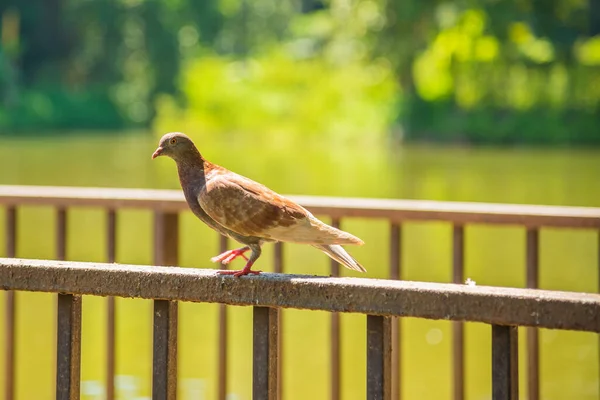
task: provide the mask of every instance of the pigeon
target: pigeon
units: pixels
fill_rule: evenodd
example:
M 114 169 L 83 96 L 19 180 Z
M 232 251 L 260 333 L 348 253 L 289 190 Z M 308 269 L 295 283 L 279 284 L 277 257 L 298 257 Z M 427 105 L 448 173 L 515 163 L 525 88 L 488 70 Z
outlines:
M 366 272 L 365 268 L 340 245 L 363 245 L 364 241 L 353 235 L 328 225 L 319 220 L 303 207 L 261 184 L 206 160 L 189 137 L 181 132 L 166 133 L 160 140 L 158 147 L 152 155 L 152 159 L 161 156 L 168 156 L 176 162 L 180 183 L 187 203 L 193 214 L 212 229 L 244 245 L 243 247 L 227 251 L 211 259 L 211 261 L 226 264 L 241 256 L 247 262 L 242 270 L 219 270 L 218 273 L 237 277 L 263 272 L 250 269 L 261 254 L 261 245 L 270 242 L 290 242 L 310 245 L 324 252 L 334 260 L 352 270 Z M 250 257 L 244 254 L 251 250 Z

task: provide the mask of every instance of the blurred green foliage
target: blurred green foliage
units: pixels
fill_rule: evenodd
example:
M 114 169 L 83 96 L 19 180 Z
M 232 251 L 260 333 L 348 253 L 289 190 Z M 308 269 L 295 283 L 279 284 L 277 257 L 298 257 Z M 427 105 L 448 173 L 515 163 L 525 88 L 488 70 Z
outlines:
M 412 75 L 415 91 L 412 96 L 406 96 L 411 124 L 407 130 L 409 137 L 481 143 L 576 143 L 583 144 L 600 143 L 598 111 L 600 107 L 600 36 L 584 39 L 567 30 L 547 33 L 556 34 L 554 42 L 547 37 L 537 36 L 533 28 L 536 24 L 519 21 L 507 22 L 499 34 L 493 9 L 475 8 L 460 10 L 455 6 L 447 5 L 438 9 L 439 28 L 423 51 L 419 52 L 412 66 Z M 542 21 L 542 9 L 537 16 Z
M 105 0 L 83 1 L 45 0 L 0 0 L 0 101 L 0 132 L 77 128 L 115 128 L 152 125 L 158 130 L 209 130 L 214 133 L 288 134 L 299 136 L 326 135 L 335 138 L 380 137 L 387 132 L 402 138 L 485 143 L 559 143 L 600 144 L 600 0 Z
M 177 129 L 189 132 L 236 132 L 241 134 L 280 135 L 291 135 L 296 137 L 325 136 L 335 140 L 345 140 L 358 138 L 368 132 L 370 137 L 383 138 L 394 121 L 394 99 L 397 92 L 394 77 L 391 70 L 387 65 L 352 63 L 333 68 L 322 59 L 296 60 L 287 55 L 268 55 L 243 61 L 214 56 L 201 58 L 184 67 L 181 86 L 186 98 L 185 107 L 179 107 L 171 96 L 158 101 L 158 113 L 155 123 L 155 131 L 162 132 Z

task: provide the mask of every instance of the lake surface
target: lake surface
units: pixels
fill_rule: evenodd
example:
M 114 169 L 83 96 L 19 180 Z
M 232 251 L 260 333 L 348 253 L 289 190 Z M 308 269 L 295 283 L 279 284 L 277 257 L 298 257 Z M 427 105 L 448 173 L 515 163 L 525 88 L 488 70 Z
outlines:
M 343 143 L 290 141 L 279 138 L 208 136 L 195 140 L 207 159 L 261 182 L 283 194 L 290 194 L 588 206 L 600 206 L 600 150 L 478 148 L 379 144 L 368 142 Z M 88 186 L 179 189 L 174 162 L 165 158 L 150 160 L 157 138 L 140 133 L 103 136 L 66 136 L 28 140 L 1 138 L 0 184 Z M 284 310 L 284 399 L 326 399 L 329 395 L 329 318 L 328 313 Z M 18 293 L 17 344 L 17 399 L 24 400 L 53 398 L 55 296 L 36 293 Z M 541 398 L 550 400 L 598 398 L 598 342 L 596 334 L 542 330 L 540 335 L 541 355 Z M 404 399 L 451 399 L 451 323 L 404 318 L 401 353 Z M 179 399 L 216 399 L 217 305 L 183 303 L 180 307 Z M 541 232 L 540 279 L 541 288 L 597 292 L 598 232 L 546 228 Z M 525 283 L 525 231 L 519 227 L 469 226 L 466 231 L 466 275 L 478 284 L 523 287 Z M 151 371 L 151 301 L 117 299 L 117 388 L 119 399 L 149 399 Z M 451 281 L 451 226 L 442 222 L 406 223 L 403 233 L 402 279 L 443 282 Z M 86 297 L 84 301 L 82 355 L 82 399 L 103 399 L 106 299 Z M 248 307 L 231 308 L 229 315 L 229 399 L 251 399 L 252 310 Z M 365 392 L 365 317 L 358 315 L 342 315 L 342 398 L 363 400 Z M 69 212 L 67 257 L 71 260 L 105 261 L 104 215 L 102 210 L 77 208 Z M 466 326 L 466 391 L 468 400 L 491 399 L 491 328 L 473 323 Z M 54 211 L 48 207 L 24 207 L 19 210 L 18 257 L 54 258 Z M 117 262 L 148 265 L 151 261 L 151 213 L 132 210 L 118 213 Z M 366 246 L 348 249 L 368 269 L 367 277 L 387 277 L 388 224 L 381 220 L 348 219 L 342 222 L 343 228 L 364 239 Z M 217 236 L 187 212 L 182 217 L 181 266 L 215 269 L 209 260 L 218 250 Z M 328 275 L 330 259 L 312 247 L 293 245 L 285 247 L 285 271 L 297 273 Z M 269 271 L 272 267 L 272 245 L 267 245 L 256 267 Z M 525 390 L 525 332 L 521 332 L 521 390 Z M 0 296 L 0 321 L 4 321 L 4 296 Z M 344 276 L 359 276 L 354 272 L 344 270 Z M 0 388 L 4 375 L 0 364 Z M 0 344 L 4 333 L 0 328 Z

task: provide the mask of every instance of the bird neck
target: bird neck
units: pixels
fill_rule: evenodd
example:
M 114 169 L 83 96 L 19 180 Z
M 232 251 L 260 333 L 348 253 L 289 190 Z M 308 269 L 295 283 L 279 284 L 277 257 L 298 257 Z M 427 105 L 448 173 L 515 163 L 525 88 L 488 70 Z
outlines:
M 176 162 L 180 181 L 183 187 L 184 186 L 194 183 L 203 183 L 204 179 L 206 162 L 205 161 L 200 154 L 197 149 L 193 148 L 187 153 L 177 159 Z

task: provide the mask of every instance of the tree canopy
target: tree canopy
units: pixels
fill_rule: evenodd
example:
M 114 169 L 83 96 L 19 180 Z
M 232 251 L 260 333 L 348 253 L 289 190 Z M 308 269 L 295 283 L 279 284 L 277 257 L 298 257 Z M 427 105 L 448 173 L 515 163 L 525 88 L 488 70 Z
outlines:
M 310 110 L 318 118 L 327 112 L 326 92 L 318 101 L 319 86 L 340 71 L 361 70 L 356 76 L 377 68 L 391 80 L 386 85 L 395 93 L 384 98 L 365 95 L 368 85 L 350 94 L 378 104 L 389 103 L 396 109 L 390 114 L 388 105 L 378 122 L 402 127 L 405 137 L 498 142 L 600 142 L 597 116 L 600 99 L 600 0 L 139 0 L 28 0 L 0 0 L 1 31 L 0 52 L 0 126 L 3 130 L 53 128 L 114 128 L 148 125 L 167 114 L 159 105 L 186 109 L 194 96 L 189 87 L 213 66 L 223 69 L 229 62 L 258 60 L 256 65 L 271 65 L 270 81 L 249 77 L 248 81 L 272 86 L 289 74 L 289 79 L 316 92 L 318 106 Z M 234 98 L 228 104 L 223 93 L 214 93 L 224 108 L 235 106 Z M 306 73 L 289 71 L 307 62 Z M 245 91 L 246 95 L 256 95 L 260 88 Z M 226 126 L 234 130 L 245 126 Z

